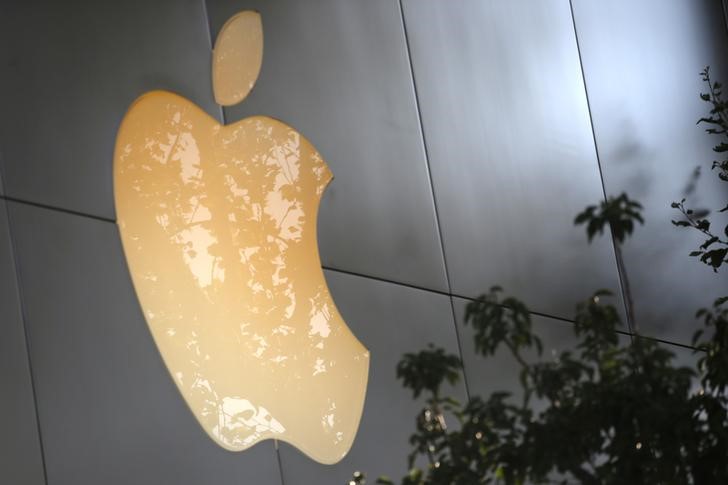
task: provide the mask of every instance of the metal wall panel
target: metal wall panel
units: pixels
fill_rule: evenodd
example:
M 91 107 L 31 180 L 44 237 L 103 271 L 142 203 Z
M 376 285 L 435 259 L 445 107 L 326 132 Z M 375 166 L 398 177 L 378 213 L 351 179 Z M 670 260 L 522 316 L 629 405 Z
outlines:
M 0 312 L 0 332 L 0 382 L 3 388 L 0 397 L 0 483 L 23 485 L 41 485 L 45 484 L 35 408 L 19 297 L 13 253 L 8 224 L 6 202 L 0 198 Z
M 0 150 L 0 196 L 1 196 L 5 195 L 5 191 L 3 179 L 3 168 L 2 153 Z
M 698 370 L 698 362 L 703 353 L 694 350 L 694 349 L 666 343 L 664 344 L 665 348 L 674 354 L 672 365 L 676 367 L 688 367 L 694 370 Z M 702 388 L 699 377 L 693 377 L 692 382 L 691 391 L 696 393 L 699 392 Z
M 137 97 L 149 90 L 164 89 L 175 91 L 197 103 L 214 116 L 218 109 L 212 102 L 210 74 L 210 45 L 203 5 L 200 0 L 177 0 L 106 2 L 80 1 L 71 2 L 14 0 L 0 3 L 0 91 L 0 144 L 4 152 L 6 191 L 13 197 L 108 218 L 114 218 L 112 186 L 112 163 L 116 132 L 126 110 Z
M 355 471 L 366 472 L 370 483 L 383 473 L 392 477 L 402 476 L 407 470 L 408 439 L 415 428 L 415 418 L 424 405 L 424 399 L 413 400 L 411 393 L 405 390 L 395 376 L 396 364 L 404 353 L 424 350 L 428 343 L 434 343 L 453 353 L 458 354 L 458 345 L 452 318 L 449 297 L 379 281 L 328 271 L 326 276 L 337 306 L 353 332 L 371 352 L 369 381 L 365 408 L 357 437 L 349 454 L 339 463 L 333 466 L 322 466 L 312 461 L 293 448 L 282 442 L 280 450 L 285 485 L 334 484 L 348 483 Z M 446 392 L 464 401 L 466 396 L 463 382 Z
M 698 308 L 708 305 L 728 287 L 728 271 L 717 274 L 687 255 L 703 241 L 694 231 L 678 230 L 669 222 L 680 214 L 669 206 L 671 202 L 686 197 L 690 205 L 699 208 L 724 207 L 726 187 L 709 168 L 715 154 L 710 149 L 717 142 L 694 123 L 707 112 L 707 104 L 699 100 L 698 93 L 704 90 L 699 73 L 705 65 L 711 64 L 717 78 L 728 82 L 728 41 L 720 0 L 632 1 L 593 2 L 588 0 L 575 0 L 574 13 L 597 141 L 607 192 L 614 195 L 624 191 L 644 205 L 646 223 L 625 246 L 626 266 L 635 298 L 637 322 L 643 334 L 688 344 L 696 325 L 693 315 Z M 702 166 L 701 176 L 694 181 L 693 174 L 697 166 Z
M 404 1 L 404 11 L 444 243 L 453 292 L 474 297 L 496 283 L 525 300 L 533 310 L 563 317 L 572 317 L 574 303 L 598 288 L 619 289 L 612 244 L 605 237 L 588 246 L 583 229 L 572 226 L 573 217 L 588 204 L 598 202 L 603 196 L 568 1 L 461 1 L 455 9 L 451 3 L 434 0 Z
M 231 453 L 221 448 L 206 435 L 181 397 L 161 359 L 137 302 L 123 255 L 115 224 L 9 202 L 12 225 L 16 236 L 31 352 L 49 483 L 54 485 L 77 484 L 173 484 L 177 485 L 222 484 L 276 485 L 280 483 L 280 475 L 273 443 L 267 440 L 242 453 Z
M 242 9 L 256 9 L 261 12 L 264 30 L 264 54 L 261 75 L 248 99 L 226 111 L 229 124 L 251 114 L 266 114 L 282 120 L 296 128 L 314 144 L 332 169 L 335 178 L 326 190 L 319 213 L 319 244 L 323 263 L 327 266 L 441 290 L 447 289 L 429 180 L 423 149 L 398 4 L 390 0 L 246 1 L 208 0 L 208 11 L 214 35 L 228 17 Z

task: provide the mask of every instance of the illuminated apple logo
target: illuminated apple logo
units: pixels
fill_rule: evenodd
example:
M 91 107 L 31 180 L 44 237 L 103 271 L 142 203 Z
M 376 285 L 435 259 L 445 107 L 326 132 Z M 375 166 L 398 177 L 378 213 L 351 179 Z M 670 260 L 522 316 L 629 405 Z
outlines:
M 260 115 L 223 126 L 185 98 L 163 90 L 143 94 L 130 108 L 119 129 L 114 160 L 114 188 L 119 230 L 134 286 L 153 338 L 173 379 L 196 418 L 212 439 L 225 448 L 239 452 L 266 438 L 287 441 L 317 461 L 330 464 L 339 461 L 350 449 L 361 417 L 368 375 L 369 353 L 349 330 L 331 298 L 321 269 L 316 236 L 316 218 L 321 195 L 333 176 L 319 153 L 300 133 L 282 122 Z M 231 18 L 221 30 L 213 55 L 213 84 L 217 102 L 226 106 L 242 101 L 254 85 L 262 62 L 262 25 L 257 12 L 243 12 Z

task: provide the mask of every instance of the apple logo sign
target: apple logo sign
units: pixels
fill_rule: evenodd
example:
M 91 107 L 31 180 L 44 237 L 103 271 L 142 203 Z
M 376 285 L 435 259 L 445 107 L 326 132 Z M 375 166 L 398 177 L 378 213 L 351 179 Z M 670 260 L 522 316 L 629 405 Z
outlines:
M 119 127 L 114 156 L 114 192 L 118 225 L 134 288 L 152 335 L 171 376 L 198 422 L 214 441 L 228 450 L 242 451 L 265 439 L 285 440 L 318 462 L 329 464 L 339 461 L 350 449 L 361 418 L 368 377 L 369 354 L 343 321 L 326 286 L 318 252 L 316 225 L 321 195 L 333 176 L 319 153 L 297 130 L 267 116 L 254 116 L 223 126 L 189 100 L 165 90 L 143 94 L 132 104 Z M 252 88 L 261 67 L 263 48 L 262 24 L 259 13 L 246 10 L 232 17 L 223 27 L 214 47 L 212 71 L 215 100 L 227 106 L 242 101 Z

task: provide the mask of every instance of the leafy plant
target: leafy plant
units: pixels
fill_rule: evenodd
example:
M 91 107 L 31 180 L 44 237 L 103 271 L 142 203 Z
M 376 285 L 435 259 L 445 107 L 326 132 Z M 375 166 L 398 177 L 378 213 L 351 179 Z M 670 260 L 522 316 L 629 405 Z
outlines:
M 633 300 L 631 294 L 631 289 L 621 248 L 627 237 L 631 235 L 635 227 L 635 222 L 645 223 L 640 213 L 642 206 L 637 202 L 629 199 L 626 192 L 617 197 L 611 197 L 597 205 L 589 206 L 582 212 L 577 215 L 574 221 L 575 225 L 586 224 L 587 237 L 590 243 L 597 232 L 602 235 L 605 227 L 609 227 L 614 243 L 616 259 L 626 298 L 627 316 L 628 325 L 633 331 L 637 331 Z
M 465 405 L 440 393 L 444 383 L 455 384 L 463 372 L 459 358 L 431 345 L 422 352 L 406 354 L 397 367 L 397 375 L 414 396 L 427 395 L 426 405 L 417 418 L 408 463 L 410 471 L 398 482 L 404 485 L 437 485 L 555 483 L 610 484 L 728 484 L 728 307 L 728 296 L 716 300 L 711 307 L 696 312 L 704 327 L 696 332 L 692 342 L 699 356 L 698 369 L 675 366 L 673 353 L 657 341 L 638 335 L 621 249 L 642 218 L 640 205 L 623 194 L 589 207 L 575 217 L 575 224 L 584 224 L 589 242 L 608 228 L 613 239 L 628 301 L 628 319 L 635 333 L 628 344 L 619 334 L 621 317 L 604 289 L 577 305 L 572 329 L 578 342 L 573 350 L 562 352 L 549 361 L 541 359 L 542 347 L 526 305 L 513 297 L 503 297 L 498 286 L 466 305 L 465 324 L 473 328 L 475 353 L 487 358 L 504 348 L 518 364 L 523 399 L 517 403 L 509 392 L 494 392 L 486 399 L 473 395 Z M 685 207 L 685 200 L 672 204 L 684 217 L 673 224 L 700 231 L 707 238 L 692 255 L 716 271 L 727 261 L 728 241 L 711 232 L 709 218 Z M 711 82 L 707 67 L 702 75 L 710 90 L 700 97 L 711 104 L 710 116 L 698 122 L 710 124 L 709 134 L 728 137 L 727 115 L 720 84 Z M 728 158 L 711 164 L 721 180 L 728 181 Z M 728 143 L 722 141 L 713 149 L 718 153 L 728 152 Z M 363 485 L 366 479 L 359 472 L 350 483 Z M 376 483 L 394 485 L 392 480 L 382 476 Z M 535 361 L 525 355 L 538 355 Z M 723 231 L 728 238 L 728 225 Z
M 719 136 L 719 141 L 713 148 L 714 152 L 721 155 L 723 159 L 713 161 L 711 167 L 712 171 L 717 169 L 719 178 L 724 182 L 728 182 L 728 132 L 728 106 L 723 98 L 722 85 L 711 80 L 709 66 L 701 72 L 702 80 L 707 84 L 708 92 L 700 94 L 701 99 L 709 103 L 711 107 L 709 116 L 700 118 L 698 124 L 707 124 L 706 133 Z M 685 198 L 678 202 L 673 202 L 672 207 L 680 211 L 683 219 L 671 221 L 675 226 L 689 228 L 699 231 L 706 239 L 698 248 L 690 253 L 690 257 L 698 257 L 700 261 L 710 266 L 715 272 L 723 264 L 728 262 L 728 223 L 723 229 L 722 234 L 716 234 L 711 229 L 711 222 L 707 216 L 703 216 L 696 211 L 685 207 Z M 728 204 L 717 212 L 722 213 L 728 211 Z

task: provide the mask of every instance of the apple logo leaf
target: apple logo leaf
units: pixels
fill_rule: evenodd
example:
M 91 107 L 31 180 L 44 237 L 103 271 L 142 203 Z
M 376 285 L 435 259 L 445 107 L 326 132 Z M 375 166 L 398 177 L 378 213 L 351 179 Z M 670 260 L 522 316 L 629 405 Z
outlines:
M 263 34 L 261 18 L 259 12 L 249 11 L 243 11 L 233 16 L 223 25 L 215 43 L 212 60 L 212 69 L 213 89 L 216 102 L 221 105 L 226 106 L 234 105 L 242 101 L 252 89 L 258 77 L 261 68 L 263 55 Z

